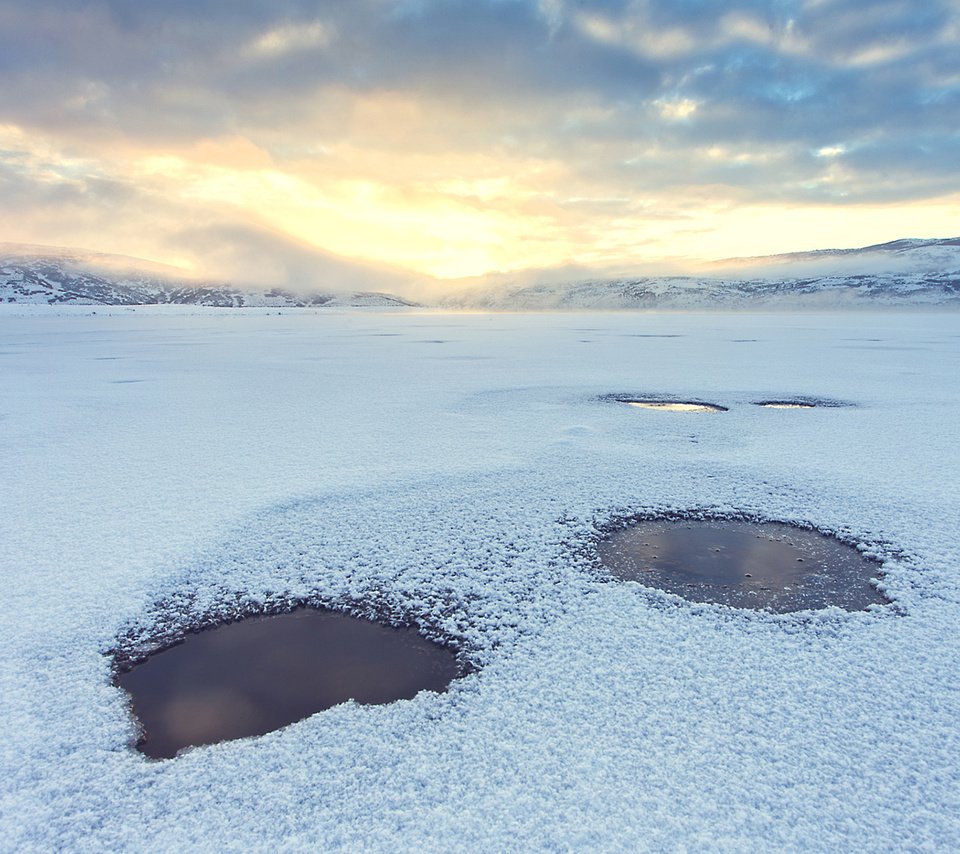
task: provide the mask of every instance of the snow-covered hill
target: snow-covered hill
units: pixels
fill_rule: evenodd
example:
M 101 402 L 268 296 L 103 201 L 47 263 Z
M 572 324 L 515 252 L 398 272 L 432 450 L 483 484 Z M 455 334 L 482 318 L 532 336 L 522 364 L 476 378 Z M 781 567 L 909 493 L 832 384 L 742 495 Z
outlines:
M 540 282 L 522 274 L 513 282 L 486 283 L 444 292 L 430 301 L 441 307 L 519 310 L 664 308 L 675 309 L 746 308 L 775 309 L 937 306 L 960 306 L 960 238 L 928 240 L 900 240 L 859 249 L 829 250 L 715 262 L 690 275 L 599 278 L 561 282 Z M 222 307 L 414 306 L 405 298 L 384 292 L 347 290 L 299 293 L 287 288 L 255 288 L 187 279 L 176 269 L 137 259 L 47 247 L 0 244 L 0 303 L 133 305 L 186 304 Z
M 744 258 L 727 259 L 712 263 L 709 267 L 719 272 L 757 275 L 761 272 L 788 271 L 790 275 L 838 275 L 851 272 L 892 274 L 919 273 L 934 273 L 960 267 L 960 238 L 937 239 L 904 239 L 852 249 L 831 249 Z
M 708 308 L 787 308 L 960 305 L 960 238 L 932 240 L 903 240 L 853 250 L 825 250 L 759 258 L 733 259 L 712 264 L 698 275 L 633 277 L 552 283 L 481 285 L 443 299 L 444 306 L 525 310 L 535 309 Z
M 319 306 L 401 306 L 414 304 L 398 296 L 377 292 L 331 292 L 300 294 L 282 288 L 248 289 L 217 282 L 200 282 L 182 277 L 176 269 L 137 259 L 45 247 L 0 244 L 0 303 L 39 304 L 149 305 L 162 304 L 186 304 L 225 307 L 258 306 L 272 307 Z

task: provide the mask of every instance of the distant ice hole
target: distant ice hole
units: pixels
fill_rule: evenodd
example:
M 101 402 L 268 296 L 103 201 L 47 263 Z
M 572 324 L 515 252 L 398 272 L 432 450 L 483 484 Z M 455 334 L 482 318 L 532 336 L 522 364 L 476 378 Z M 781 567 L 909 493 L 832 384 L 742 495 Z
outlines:
M 640 399 L 617 397 L 616 400 L 629 406 L 636 408 L 670 412 L 699 413 L 707 413 L 724 412 L 728 409 L 720 405 L 698 401 L 678 401 L 655 399 Z
M 855 405 L 845 401 L 832 399 L 798 396 L 781 398 L 756 400 L 753 404 L 760 407 L 771 409 L 802 409 L 825 408 L 843 408 Z
M 816 408 L 816 404 L 811 402 L 797 401 L 790 401 L 786 400 L 782 401 L 773 400 L 771 401 L 765 401 L 757 402 L 755 405 L 765 408 L 772 409 L 809 409 Z
M 142 734 L 136 748 L 151 758 L 171 758 L 184 748 L 267 733 L 351 699 L 360 704 L 383 704 L 414 697 L 420 690 L 442 691 L 462 673 L 453 651 L 423 637 L 414 628 L 394 628 L 325 609 L 301 608 L 284 614 L 251 617 L 188 635 L 181 643 L 154 653 L 117 676 L 117 684 L 128 693 Z
M 879 567 L 856 549 L 822 533 L 781 523 L 732 520 L 660 520 L 642 520 L 612 533 L 598 544 L 598 557 L 603 568 L 617 579 L 637 582 L 697 601 L 782 613 L 835 606 L 854 611 L 889 602 L 874 586 Z

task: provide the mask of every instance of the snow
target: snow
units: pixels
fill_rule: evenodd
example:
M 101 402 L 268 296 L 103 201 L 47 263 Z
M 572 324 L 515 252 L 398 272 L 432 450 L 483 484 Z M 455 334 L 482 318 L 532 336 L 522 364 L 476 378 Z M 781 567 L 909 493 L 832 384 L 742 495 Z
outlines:
M 416 311 L 150 309 L 0 306 L 0 441 L 0 568 L 6 583 L 0 606 L 0 848 L 7 850 L 518 850 L 586 848 L 600 850 L 955 850 L 960 844 L 960 536 L 960 453 L 960 316 L 946 313 L 687 314 L 679 313 L 466 314 Z M 171 761 L 149 762 L 128 746 L 134 729 L 104 651 L 205 615 L 274 600 L 279 596 L 370 608 L 460 638 L 465 656 L 480 668 L 448 691 L 380 707 L 345 704 L 267 736 L 196 749 Z M 620 514 L 661 509 L 733 512 L 809 523 L 856 543 L 885 561 L 884 588 L 895 604 L 859 614 L 832 610 L 780 617 L 692 603 L 631 583 L 606 583 L 595 570 L 589 545 L 599 525 Z M 602 397 L 611 394 L 712 402 L 730 409 L 712 414 L 644 411 Z M 851 405 L 798 410 L 765 410 L 753 401 L 812 398 Z
M 950 270 L 934 273 L 900 274 L 824 275 L 807 278 L 726 279 L 714 277 L 667 277 L 606 279 L 545 285 L 481 287 L 446 297 L 439 302 L 446 307 L 494 310 L 611 310 L 634 309 L 685 310 L 776 310 L 781 311 L 902 309 L 911 307 L 957 309 L 960 305 L 960 271 Z
M 556 273 L 531 271 L 503 275 L 444 297 L 441 301 L 447 307 L 532 310 L 565 309 L 610 310 L 632 308 L 684 310 L 711 309 L 812 311 L 845 309 L 874 310 L 878 308 L 931 307 L 960 307 L 960 238 L 925 240 L 905 240 L 854 250 L 826 250 L 756 258 L 734 259 L 707 264 L 697 275 L 650 276 L 636 275 L 586 280 L 556 281 Z
M 391 294 L 369 291 L 358 292 L 345 290 L 344 276 L 330 277 L 339 290 L 298 292 L 282 287 L 261 286 L 244 288 L 220 282 L 207 282 L 186 278 L 176 270 L 138 259 L 79 253 L 40 247 L 0 245 L 0 302 L 21 305 L 99 305 L 130 306 L 171 304 L 219 307 L 383 307 L 414 304 Z
M 417 305 L 406 298 L 414 294 L 446 309 L 522 310 L 711 309 L 736 310 L 858 310 L 960 307 L 960 239 L 903 240 L 859 249 L 829 250 L 707 263 L 699 275 L 646 276 L 627 269 L 625 277 L 566 280 L 562 269 L 502 273 L 456 283 L 420 280 L 335 260 L 332 267 L 310 265 L 309 281 L 292 288 L 272 286 L 265 282 L 203 282 L 185 278 L 175 270 L 142 260 L 53 247 L 0 245 L 0 304 L 104 305 L 129 306 L 172 304 L 220 307 L 396 307 Z M 350 285 L 366 287 L 380 283 L 402 293 L 351 290 Z

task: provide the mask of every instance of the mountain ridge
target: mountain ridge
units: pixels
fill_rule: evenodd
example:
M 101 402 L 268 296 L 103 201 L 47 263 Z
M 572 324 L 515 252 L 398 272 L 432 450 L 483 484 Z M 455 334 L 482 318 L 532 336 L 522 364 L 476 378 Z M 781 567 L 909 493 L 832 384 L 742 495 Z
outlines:
M 495 285 L 478 285 L 440 301 L 444 307 L 528 310 L 662 308 L 666 309 L 757 308 L 781 309 L 922 306 L 960 306 L 960 238 L 904 239 L 853 249 L 833 249 L 724 260 L 712 263 L 699 273 L 689 274 L 598 277 L 557 282 L 501 282 Z
M 708 271 L 690 275 L 591 277 L 558 282 L 511 280 L 478 284 L 432 299 L 429 304 L 440 308 L 506 310 L 597 309 L 739 309 L 748 308 L 777 309 L 936 306 L 960 307 L 960 237 L 901 239 L 859 248 L 817 250 L 712 262 Z M 242 287 L 225 282 L 191 279 L 176 268 L 124 256 L 57 247 L 0 243 L 0 303 L 102 305 L 148 305 L 171 304 L 231 307 L 415 306 L 421 304 L 385 291 L 323 289 L 303 294 L 286 287 Z
M 0 244 L 0 303 L 74 305 L 149 305 L 172 304 L 230 307 L 413 306 L 417 304 L 396 295 L 374 291 L 321 291 L 301 295 L 285 287 L 254 288 L 237 286 L 222 282 L 192 279 L 172 267 L 125 256 L 56 247 L 45 247 L 26 244 Z

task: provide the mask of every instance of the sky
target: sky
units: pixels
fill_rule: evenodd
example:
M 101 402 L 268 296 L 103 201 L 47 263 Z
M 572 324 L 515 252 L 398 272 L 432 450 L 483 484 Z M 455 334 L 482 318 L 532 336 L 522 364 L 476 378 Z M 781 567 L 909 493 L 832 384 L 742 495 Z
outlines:
M 677 269 L 708 259 L 869 244 L 902 237 L 940 237 L 960 235 L 960 0 L 786 0 L 711 2 L 700 0 L 270 0 L 22 0 L 0 0 L 0 241 L 74 246 L 153 259 L 212 276 L 286 283 L 325 270 L 389 271 L 449 279 L 530 269 L 636 270 Z

